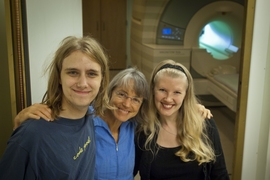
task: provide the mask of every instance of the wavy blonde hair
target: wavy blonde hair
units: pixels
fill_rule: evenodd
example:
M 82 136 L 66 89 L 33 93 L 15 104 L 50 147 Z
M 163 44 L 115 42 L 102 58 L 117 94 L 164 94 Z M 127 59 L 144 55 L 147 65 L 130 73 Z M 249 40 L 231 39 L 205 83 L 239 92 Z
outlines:
M 165 75 L 173 78 L 187 76 L 188 86 L 186 90 L 186 95 L 179 111 L 177 122 L 177 138 L 181 145 L 181 149 L 175 154 L 178 156 L 185 162 L 197 160 L 200 164 L 206 162 L 215 161 L 215 156 L 214 151 L 210 140 L 207 135 L 206 128 L 206 123 L 201 115 L 198 110 L 198 101 L 195 95 L 194 90 L 193 80 L 191 75 L 187 69 L 183 65 L 172 60 L 164 60 L 157 65 L 153 71 L 151 77 L 150 87 L 149 110 L 149 119 L 143 122 L 140 127 L 140 131 L 142 131 L 148 136 L 144 145 L 144 149 L 151 150 L 154 154 L 153 144 L 158 151 L 158 147 L 155 143 L 155 137 L 158 133 L 161 127 L 161 123 L 159 118 L 159 114 L 154 102 L 154 89 L 156 82 L 158 78 Z M 170 68 L 159 69 L 166 64 L 170 66 L 181 67 L 184 72 L 178 69 L 169 67 Z

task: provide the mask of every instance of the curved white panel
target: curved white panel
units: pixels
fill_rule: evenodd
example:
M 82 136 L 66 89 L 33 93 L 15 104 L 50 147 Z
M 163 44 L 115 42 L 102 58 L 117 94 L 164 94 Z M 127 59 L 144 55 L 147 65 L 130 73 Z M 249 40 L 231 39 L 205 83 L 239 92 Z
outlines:
M 214 68 L 226 64 L 233 66 L 235 66 L 238 71 L 239 67 L 241 50 L 242 34 L 242 29 L 244 10 L 243 6 L 237 3 L 228 1 L 218 1 L 220 2 L 215 2 L 208 5 L 199 10 L 192 18 L 189 24 L 188 24 L 184 38 L 184 47 L 192 47 L 191 56 L 191 65 L 194 70 L 202 76 L 205 77 Z M 199 38 L 203 29 L 205 25 L 213 21 L 216 22 L 220 22 L 227 25 L 228 29 L 223 29 L 220 27 L 214 25 L 212 28 L 216 31 L 219 31 L 223 36 L 224 42 L 217 44 L 213 43 L 208 45 L 214 50 L 220 51 L 228 51 L 231 47 L 235 47 L 239 48 L 237 52 L 232 54 L 232 56 L 226 56 L 225 60 L 218 60 L 214 58 L 214 54 L 208 53 L 206 49 L 199 48 Z M 206 37 L 209 38 L 217 38 L 215 37 Z
M 206 24 L 212 21 L 219 20 L 217 21 L 222 21 L 232 28 L 232 30 L 234 33 L 234 44 L 241 46 L 242 28 L 244 11 L 244 7 L 241 5 L 237 3 L 229 1 L 219 1 L 207 5 L 199 10 L 192 18 L 187 26 L 184 38 L 184 46 L 187 47 L 198 47 L 198 41 L 201 31 Z

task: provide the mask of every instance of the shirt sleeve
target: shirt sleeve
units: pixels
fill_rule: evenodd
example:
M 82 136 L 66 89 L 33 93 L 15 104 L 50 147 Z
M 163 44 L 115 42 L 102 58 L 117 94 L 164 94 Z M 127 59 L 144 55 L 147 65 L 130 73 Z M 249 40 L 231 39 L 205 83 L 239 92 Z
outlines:
M 29 153 L 18 144 L 16 142 L 10 141 L 0 161 L 0 179 L 36 179 L 34 172 L 30 164 L 29 159 Z

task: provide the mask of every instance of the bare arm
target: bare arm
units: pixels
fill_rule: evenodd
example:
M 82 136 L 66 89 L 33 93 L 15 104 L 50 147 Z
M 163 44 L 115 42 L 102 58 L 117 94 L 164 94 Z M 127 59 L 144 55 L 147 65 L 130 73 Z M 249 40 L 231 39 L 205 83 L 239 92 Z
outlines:
M 18 127 L 19 127 L 21 123 L 30 118 L 39 120 L 38 119 L 42 118 L 48 121 L 50 121 L 52 120 L 51 115 L 51 110 L 47 105 L 41 104 L 33 104 L 33 105 L 26 108 L 19 112 L 15 118 L 14 119 L 14 125 L 13 130 L 14 130 Z
M 200 113 L 201 113 L 205 120 L 207 117 L 207 119 L 211 119 L 213 116 L 210 110 L 205 108 L 206 107 L 200 104 L 198 104 L 198 109 Z

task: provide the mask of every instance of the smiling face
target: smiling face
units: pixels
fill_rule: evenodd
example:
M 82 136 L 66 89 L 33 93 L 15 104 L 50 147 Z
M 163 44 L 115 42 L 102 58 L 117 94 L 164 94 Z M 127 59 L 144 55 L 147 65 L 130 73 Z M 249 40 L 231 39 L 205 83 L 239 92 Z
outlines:
M 124 122 L 137 115 L 142 104 L 143 98 L 138 96 L 135 92 L 133 86 L 133 82 L 131 81 L 128 88 L 126 87 L 117 87 L 112 91 L 112 95 L 110 100 L 110 104 L 115 107 L 117 108 L 113 110 L 112 109 L 112 113 L 115 119 L 116 119 L 119 121 Z
M 63 60 L 62 68 L 61 72 L 60 81 L 62 86 L 63 94 L 62 107 L 66 113 L 71 113 L 81 112 L 86 113 L 87 109 L 90 104 L 96 97 L 99 90 L 102 78 L 100 65 L 93 59 L 88 56 L 80 51 L 75 51 Z
M 178 114 L 178 111 L 181 107 L 186 94 L 187 84 L 187 80 L 185 76 L 183 77 L 177 76 L 179 77 L 171 77 L 165 74 L 164 74 L 157 77 L 154 89 L 154 100 L 155 104 L 160 116 L 166 118 L 176 118 Z

